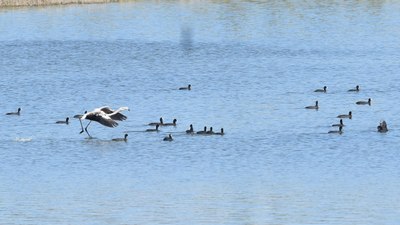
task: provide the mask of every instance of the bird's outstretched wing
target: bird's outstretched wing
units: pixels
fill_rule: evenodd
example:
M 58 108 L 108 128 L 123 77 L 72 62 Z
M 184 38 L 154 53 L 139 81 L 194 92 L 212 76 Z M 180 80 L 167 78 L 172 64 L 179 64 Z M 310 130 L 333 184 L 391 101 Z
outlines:
M 110 117 L 111 119 L 121 121 L 126 120 L 127 118 L 126 116 L 120 113 L 116 113 L 118 114 L 110 115 Z
M 97 109 L 94 110 L 96 111 L 97 110 L 102 111 L 107 114 L 110 114 L 114 112 L 115 111 L 110 108 L 111 107 L 106 106 L 102 106 L 104 107 L 101 107 Z
M 121 113 L 119 112 L 126 110 L 130 111 L 128 107 L 120 107 L 120 108 L 114 111 L 110 114 L 108 114 L 108 115 L 111 119 L 116 120 L 122 121 L 127 119 L 127 117 Z

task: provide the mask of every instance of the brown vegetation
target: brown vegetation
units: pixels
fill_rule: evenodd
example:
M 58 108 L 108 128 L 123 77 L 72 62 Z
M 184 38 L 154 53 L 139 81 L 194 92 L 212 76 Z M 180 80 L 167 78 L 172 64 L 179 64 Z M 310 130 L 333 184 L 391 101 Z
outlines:
M 26 6 L 32 6 L 53 5 L 74 4 L 82 4 L 97 3 L 118 2 L 121 0 L 0 0 L 0 7 L 5 7 Z

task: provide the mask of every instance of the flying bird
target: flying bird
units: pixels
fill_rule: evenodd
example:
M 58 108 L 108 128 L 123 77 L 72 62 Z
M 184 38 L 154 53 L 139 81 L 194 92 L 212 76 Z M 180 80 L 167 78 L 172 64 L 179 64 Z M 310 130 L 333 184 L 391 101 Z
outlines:
M 90 121 L 84 129 L 82 124 L 81 122 L 82 131 L 79 133 L 83 133 L 85 130 L 89 137 L 91 137 L 87 129 L 91 122 L 95 121 L 105 126 L 113 128 L 118 126 L 118 124 L 115 120 L 121 121 L 127 119 L 127 117 L 119 112 L 126 110 L 130 110 L 129 109 L 128 107 L 120 107 L 119 109 L 115 110 L 110 109 L 108 106 L 97 108 L 90 112 L 87 112 L 79 118 L 80 120 L 81 121 L 86 119 Z

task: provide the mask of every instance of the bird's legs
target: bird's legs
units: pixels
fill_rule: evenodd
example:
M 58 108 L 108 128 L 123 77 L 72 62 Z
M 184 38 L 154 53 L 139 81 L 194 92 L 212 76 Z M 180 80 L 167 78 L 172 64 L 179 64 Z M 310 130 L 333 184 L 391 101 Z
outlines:
M 89 137 L 89 138 L 93 138 L 92 137 L 89 133 L 87 129 L 88 127 L 92 121 L 89 121 L 88 125 L 86 126 L 84 130 L 85 130 Z
M 84 130 L 82 122 L 80 118 L 79 117 L 79 121 L 82 129 L 80 133 L 80 134 L 84 132 Z
M 82 129 L 80 132 L 80 134 L 84 132 L 85 130 L 86 132 L 91 139 L 92 137 L 89 133 L 87 129 L 90 124 L 92 121 L 89 121 L 89 122 L 85 128 L 83 126 L 81 119 L 79 119 L 81 125 L 81 129 Z

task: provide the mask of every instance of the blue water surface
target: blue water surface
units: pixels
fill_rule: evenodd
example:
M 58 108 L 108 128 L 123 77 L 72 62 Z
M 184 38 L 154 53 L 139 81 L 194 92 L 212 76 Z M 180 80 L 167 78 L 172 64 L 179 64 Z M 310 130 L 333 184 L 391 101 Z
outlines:
M 400 2 L 392 1 L 132 1 L 123 3 L 0 9 L 0 94 L 0 224 L 88 224 L 195 224 L 374 225 L 378 224 L 395 225 L 400 224 L 400 125 L 399 89 L 400 55 Z M 93 122 L 88 128 L 93 138 L 89 140 L 73 115 L 105 105 L 113 107 L 128 106 L 131 110 L 122 112 L 129 118 L 114 129 Z M 191 123 L 197 132 L 206 126 L 218 131 L 224 127 L 225 136 L 186 135 L 185 131 Z M 157 122 L 161 116 L 167 122 L 177 119 L 177 127 L 161 127 L 158 133 L 144 132 L 149 122 Z M 353 112 L 352 120 L 346 119 L 342 135 L 328 133 L 339 120 L 336 115 Z M 381 119 L 388 123 L 389 132 L 384 134 L 375 131 Z M 126 132 L 129 136 L 127 142 L 113 142 L 112 138 L 122 137 Z M 320 110 L 306 110 L 304 106 L 313 105 L 318 99 Z M 356 105 L 355 101 L 372 99 L 372 105 Z M 6 116 L 7 112 L 16 111 L 19 106 L 22 110 L 20 116 Z M 327 85 L 328 93 L 315 93 L 314 89 Z M 70 125 L 54 124 L 67 117 L 71 118 Z M 162 138 L 171 133 L 175 141 L 165 143 Z M 360 84 L 360 93 L 346 91 Z M 192 84 L 191 92 L 177 89 Z

